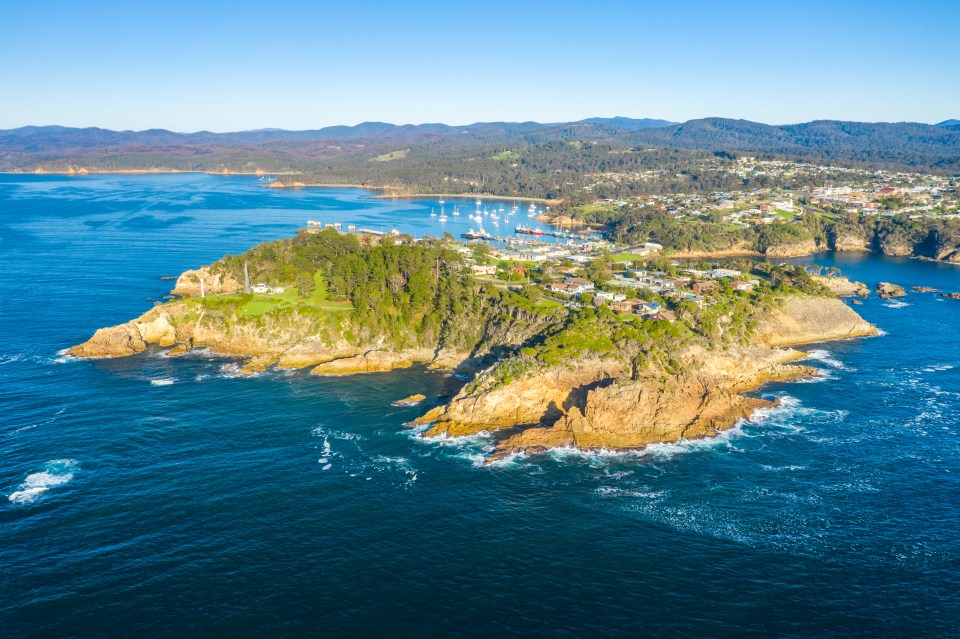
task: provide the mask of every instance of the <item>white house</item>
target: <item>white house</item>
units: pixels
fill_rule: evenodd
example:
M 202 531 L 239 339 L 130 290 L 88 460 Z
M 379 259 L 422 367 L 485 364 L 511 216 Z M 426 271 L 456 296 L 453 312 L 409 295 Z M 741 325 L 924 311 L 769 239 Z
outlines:
M 627 296 L 624 294 L 607 292 L 605 291 L 599 291 L 595 293 L 595 299 L 600 301 L 617 302 L 623 301 L 627 299 Z

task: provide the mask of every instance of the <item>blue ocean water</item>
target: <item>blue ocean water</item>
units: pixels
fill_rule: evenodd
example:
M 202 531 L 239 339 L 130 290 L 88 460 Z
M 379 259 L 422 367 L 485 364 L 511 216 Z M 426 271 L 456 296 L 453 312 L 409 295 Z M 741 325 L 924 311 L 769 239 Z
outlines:
M 761 394 L 782 397 L 782 405 L 716 439 L 613 455 L 555 452 L 481 468 L 485 438 L 426 443 L 402 424 L 457 391 L 460 381 L 420 369 L 345 379 L 314 378 L 299 372 L 237 378 L 229 361 L 192 357 L 170 360 L 155 352 L 121 360 L 71 361 L 57 353 L 102 327 L 138 316 L 171 287 L 159 278 L 291 233 L 308 219 L 435 233 L 434 203 L 372 200 L 361 190 L 268 190 L 256 178 L 197 176 L 6 176 L 0 178 L 0 631 L 3 637 L 363 636 L 956 637 L 960 630 L 960 302 L 918 293 L 894 303 L 872 298 L 856 309 L 884 331 L 878 338 L 815 345 L 808 349 L 824 376 L 813 382 L 771 386 Z M 897 258 L 824 254 L 802 260 L 841 267 L 851 278 L 960 290 L 960 267 Z M 416 391 L 430 397 L 424 407 L 396 408 L 389 403 Z

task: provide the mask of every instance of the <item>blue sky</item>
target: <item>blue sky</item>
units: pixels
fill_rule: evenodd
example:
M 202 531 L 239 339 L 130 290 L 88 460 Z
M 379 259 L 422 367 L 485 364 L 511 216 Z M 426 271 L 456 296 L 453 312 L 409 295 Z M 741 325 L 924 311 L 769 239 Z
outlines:
M 683 120 L 709 116 L 737 117 L 777 124 L 822 119 L 935 122 L 960 116 L 960 0 L 900 2 L 711 2 L 699 1 L 481 2 L 295 2 L 284 0 L 213 2 L 20 1 L 0 5 L 0 129 L 32 124 L 227 131 L 269 127 L 301 129 L 374 120 L 404 123 L 515 120 L 560 121 L 615 115 Z

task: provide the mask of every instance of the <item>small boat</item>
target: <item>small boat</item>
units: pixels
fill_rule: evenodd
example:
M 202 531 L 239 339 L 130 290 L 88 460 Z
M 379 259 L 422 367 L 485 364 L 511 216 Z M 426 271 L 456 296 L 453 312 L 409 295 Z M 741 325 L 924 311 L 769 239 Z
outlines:
M 484 239 L 486 240 L 493 239 L 493 236 L 486 232 L 482 229 L 475 231 L 473 229 L 469 229 L 469 230 L 461 235 L 462 238 L 470 240 Z

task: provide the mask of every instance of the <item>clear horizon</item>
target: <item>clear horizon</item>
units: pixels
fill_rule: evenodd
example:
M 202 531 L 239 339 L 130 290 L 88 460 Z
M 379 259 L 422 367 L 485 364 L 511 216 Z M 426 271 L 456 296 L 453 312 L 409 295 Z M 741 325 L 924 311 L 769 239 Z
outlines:
M 615 115 L 680 121 L 717 116 L 781 125 L 822 119 L 933 124 L 960 116 L 960 2 L 925 0 L 904 7 L 894 2 L 814 1 L 797 10 L 735 2 L 717 6 L 701 0 L 671 4 L 598 1 L 586 8 L 574 3 L 485 4 L 482 9 L 429 2 L 400 6 L 377 2 L 318 8 L 306 3 L 279 0 L 268 7 L 250 2 L 165 3 L 162 7 L 138 6 L 107 0 L 80 5 L 61 1 L 7 6 L 0 27 L 0 54 L 10 61 L 0 72 L 7 99 L 0 106 L 0 129 L 49 125 L 129 130 L 160 128 L 181 132 L 274 129 L 301 130 L 376 121 L 404 124 L 510 121 L 562 122 Z

